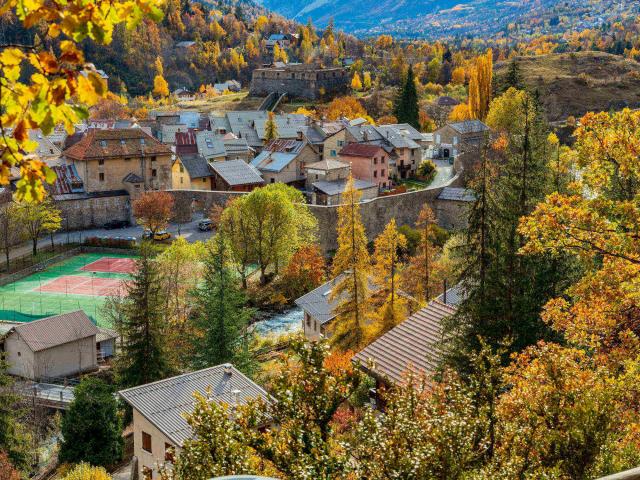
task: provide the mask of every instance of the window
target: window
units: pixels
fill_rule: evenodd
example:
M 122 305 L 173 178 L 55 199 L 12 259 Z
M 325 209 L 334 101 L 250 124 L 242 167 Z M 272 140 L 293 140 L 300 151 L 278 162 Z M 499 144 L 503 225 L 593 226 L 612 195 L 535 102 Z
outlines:
M 106 148 L 107 144 L 105 140 L 101 140 L 100 143 L 101 147 Z
M 183 165 L 180 165 L 179 167 L 180 173 L 184 173 L 184 169 Z
M 152 169 L 151 173 L 152 177 L 156 177 L 157 175 L 157 171 L 156 169 Z
M 155 162 L 156 160 L 156 156 L 152 156 L 151 158 L 151 162 Z
M 384 164 L 385 163 L 385 159 L 383 156 L 381 159 L 381 164 Z
M 306 323 L 307 327 L 311 327 L 311 318 L 312 317 L 308 316 L 306 318 Z
M 376 178 L 377 178 L 377 173 L 378 173 L 376 169 L 373 173 L 373 177 Z
M 104 159 L 99 159 L 98 161 L 98 165 L 102 165 L 100 166 L 104 165 Z
M 337 155 L 337 154 L 336 150 L 331 150 L 330 153 L 332 157 L 336 157 Z
M 340 147 L 344 146 L 344 143 L 346 143 L 342 140 L 338 140 L 337 143 L 338 146 Z
M 202 181 L 204 183 L 206 183 L 207 179 L 205 178 L 203 178 Z
M 180 183 L 183 184 L 183 182 L 184 178 L 182 177 L 180 177 Z
M 167 443 L 165 443 L 165 461 L 173 463 L 175 460 L 175 450 L 173 446 Z
M 375 166 L 377 163 L 377 159 L 378 161 L 377 157 L 374 157 L 373 162 Z
M 21 357 L 21 352 L 17 352 L 17 356 L 20 357 Z
M 102 172 L 100 172 L 99 175 L 99 181 L 103 182 L 105 179 L 104 173 Z
M 275 179 L 273 178 L 271 178 L 270 181 L 270 183 L 275 183 Z
M 381 171 L 381 177 L 384 177 L 385 175 L 385 171 L 383 168 Z
M 143 431 L 142 433 L 141 431 L 142 437 L 142 449 L 150 453 L 152 453 L 152 444 L 151 435 Z

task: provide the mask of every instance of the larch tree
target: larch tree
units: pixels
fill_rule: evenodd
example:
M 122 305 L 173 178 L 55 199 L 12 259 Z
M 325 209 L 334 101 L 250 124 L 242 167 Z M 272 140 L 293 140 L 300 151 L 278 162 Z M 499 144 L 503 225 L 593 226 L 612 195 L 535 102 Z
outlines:
M 416 225 L 420 236 L 415 255 L 410 258 L 406 269 L 405 282 L 406 288 L 412 292 L 421 303 L 425 304 L 431 299 L 439 284 L 440 278 L 439 274 L 438 256 L 439 250 L 434 243 L 436 220 L 434 213 L 427 203 L 421 210 Z
M 453 69 L 452 74 L 451 82 L 455 85 L 464 85 L 464 84 L 466 80 L 466 73 L 464 67 L 457 67 Z
M 153 84 L 154 84 L 153 93 L 156 97 L 164 98 L 169 96 L 169 89 L 168 84 L 164 77 L 164 73 L 162 61 L 160 57 L 157 57 L 155 63 L 156 73 Z
M 394 110 L 394 114 L 400 123 L 407 123 L 418 129 L 420 128 L 418 97 L 415 81 L 413 66 L 409 65 L 405 80 L 397 96 Z
M 126 297 L 115 307 L 119 310 L 114 316 L 115 328 L 122 340 L 115 366 L 117 380 L 119 385 L 126 388 L 148 383 L 168 377 L 174 370 L 169 361 L 167 338 L 165 330 L 167 327 L 166 304 L 155 258 L 155 248 L 146 241 L 140 248 L 140 256 L 136 261 L 136 271 L 127 286 Z
M 342 203 L 338 208 L 337 239 L 338 247 L 333 261 L 332 272 L 335 282 L 330 294 L 331 301 L 337 302 L 335 328 L 332 338 L 332 342 L 344 349 L 361 346 L 365 335 L 367 311 L 367 304 L 369 297 L 369 275 L 371 271 L 370 256 L 367 247 L 367 239 L 365 229 L 361 219 L 359 202 L 362 194 L 355 187 L 353 177 L 350 175 L 342 196 Z
M 363 78 L 362 82 L 363 88 L 366 92 L 367 91 L 371 90 L 372 86 L 372 82 L 371 73 L 367 71 L 366 70 L 363 74 Z
M 153 234 L 166 228 L 173 214 L 174 208 L 174 198 L 170 193 L 161 191 L 149 191 L 141 194 L 140 197 L 133 201 L 133 213 L 138 223 Z
M 406 237 L 397 230 L 395 219 L 392 219 L 387 225 L 384 230 L 376 239 L 374 243 L 373 268 L 374 275 L 373 280 L 376 289 L 381 289 L 381 293 L 384 297 L 382 305 L 378 313 L 379 319 L 379 329 L 375 334 L 382 334 L 394 327 L 405 318 L 407 309 L 406 300 L 399 295 L 401 278 L 401 256 L 408 245 Z
M 277 139 L 279 137 L 278 128 L 274 112 L 269 112 L 267 120 L 265 124 L 265 136 L 264 140 L 265 144 L 267 144 L 272 141 Z

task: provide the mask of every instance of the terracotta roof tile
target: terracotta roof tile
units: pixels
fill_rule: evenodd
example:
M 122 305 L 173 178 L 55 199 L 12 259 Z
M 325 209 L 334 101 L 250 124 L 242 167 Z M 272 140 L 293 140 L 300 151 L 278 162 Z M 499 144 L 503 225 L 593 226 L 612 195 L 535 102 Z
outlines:
M 114 158 L 128 156 L 147 156 L 154 155 L 171 154 L 171 147 L 163 144 L 140 129 L 127 129 L 89 130 L 85 136 L 77 143 L 65 150 L 64 155 L 73 160 L 84 160 Z

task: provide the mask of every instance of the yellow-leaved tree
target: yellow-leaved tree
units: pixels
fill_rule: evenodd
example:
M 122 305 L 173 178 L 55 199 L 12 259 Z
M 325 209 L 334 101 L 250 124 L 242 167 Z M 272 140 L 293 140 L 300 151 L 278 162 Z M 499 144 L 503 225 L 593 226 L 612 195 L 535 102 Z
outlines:
M 372 86 L 372 82 L 371 73 L 367 71 L 363 73 L 363 86 L 364 90 L 370 90 Z
M 405 298 L 398 295 L 401 281 L 400 270 L 402 266 L 400 256 L 407 246 L 407 238 L 397 230 L 395 218 L 387 224 L 384 231 L 375 239 L 374 262 L 374 282 L 376 289 L 381 289 L 378 293 L 385 297 L 378 314 L 379 318 L 376 335 L 382 334 L 394 327 L 405 318 L 407 311 L 407 303 Z
M 362 81 L 358 72 L 355 72 L 352 79 L 351 84 L 351 88 L 355 91 L 359 91 L 363 89 Z
M 492 88 L 493 64 L 493 54 L 492 49 L 488 49 L 485 55 L 479 56 L 476 60 L 476 64 L 470 73 L 468 106 L 470 117 L 476 119 L 484 120 L 488 113 L 491 100 Z
M 267 120 L 265 124 L 265 139 L 264 137 L 265 145 L 272 141 L 277 139 L 279 134 L 274 112 L 269 112 Z
M 338 248 L 334 258 L 332 271 L 334 282 L 329 299 L 336 304 L 332 341 L 334 345 L 344 350 L 361 348 L 365 335 L 367 304 L 369 293 L 368 277 L 371 269 L 369 253 L 367 249 L 367 239 L 364 226 L 361 219 L 359 202 L 362 194 L 355 187 L 353 177 L 350 176 L 342 196 L 342 204 L 338 208 L 338 223 L 337 227 L 338 241 Z
M 156 75 L 154 78 L 154 85 L 153 94 L 158 97 L 163 98 L 169 96 L 169 89 L 168 84 L 163 75 L 163 66 L 161 58 L 158 56 L 155 61 Z
M 38 128 L 47 136 L 57 124 L 62 124 L 69 134 L 73 133 L 75 124 L 88 117 L 87 105 L 95 104 L 107 91 L 107 86 L 94 67 L 86 62 L 78 43 L 86 39 L 102 44 L 110 44 L 115 25 L 122 23 L 132 29 L 146 16 L 158 21 L 162 16 L 162 0 L 4 0 L 0 4 L 0 15 L 10 14 L 16 16 L 27 29 L 38 24 L 46 25 L 45 38 L 35 36 L 32 44 L 0 44 L 0 185 L 7 185 L 12 167 L 20 170 L 20 179 L 17 184 L 18 200 L 41 200 L 45 193 L 43 182 L 53 182 L 56 174 L 34 153 L 38 143 L 29 140 L 28 130 Z

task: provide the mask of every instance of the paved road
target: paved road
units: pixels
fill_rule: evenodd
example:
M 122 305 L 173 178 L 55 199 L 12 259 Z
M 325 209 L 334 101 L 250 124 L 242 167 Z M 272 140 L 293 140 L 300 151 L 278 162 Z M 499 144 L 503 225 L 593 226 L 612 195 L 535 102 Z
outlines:
M 446 160 L 433 160 L 436 166 L 436 175 L 433 180 L 429 186 L 432 188 L 436 188 L 442 186 L 446 184 L 454 177 L 455 173 L 452 165 Z
M 80 243 L 85 239 L 89 237 L 106 237 L 111 238 L 120 237 L 124 238 L 129 237 L 141 238 L 143 231 L 142 227 L 136 225 L 126 228 L 109 230 L 103 229 L 94 229 L 70 232 L 61 232 L 54 235 L 54 243 L 57 245 L 69 243 Z M 194 220 L 185 224 L 170 224 L 167 230 L 175 237 L 179 235 L 191 242 L 209 239 L 212 232 L 201 232 L 197 225 L 202 216 L 194 216 Z M 11 258 L 20 257 L 31 253 L 31 243 L 26 243 L 14 248 L 11 252 Z M 50 237 L 44 237 L 39 242 L 39 246 L 50 245 Z

